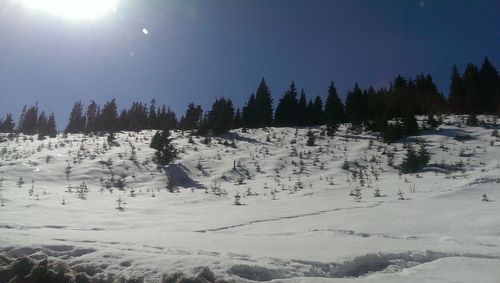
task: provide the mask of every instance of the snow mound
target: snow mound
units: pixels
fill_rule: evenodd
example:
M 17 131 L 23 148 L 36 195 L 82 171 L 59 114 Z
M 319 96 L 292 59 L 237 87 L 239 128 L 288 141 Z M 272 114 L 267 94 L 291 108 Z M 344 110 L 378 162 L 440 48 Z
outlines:
M 15 259 L 8 257 L 4 254 L 0 254 L 0 282 L 19 283 L 97 283 L 140 283 L 144 282 L 144 277 L 132 278 L 125 278 L 121 276 L 115 276 L 110 273 L 105 274 L 101 272 L 98 272 L 99 268 L 88 264 L 82 264 L 71 267 L 64 261 L 53 258 L 46 258 L 42 260 L 37 260 L 28 256 L 22 256 Z M 221 279 L 217 279 L 213 272 L 207 267 L 198 267 L 193 270 L 191 274 L 186 274 L 182 272 L 177 272 L 163 275 L 161 282 L 164 283 L 223 283 L 228 282 Z
M 430 251 L 423 252 L 385 253 L 373 253 L 362 255 L 340 263 L 327 263 L 297 260 L 293 260 L 293 264 L 288 265 L 289 269 L 283 268 L 276 269 L 253 265 L 245 265 L 241 264 L 232 266 L 227 272 L 245 279 L 256 281 L 268 281 L 276 279 L 283 279 L 299 277 L 334 278 L 359 277 L 366 276 L 375 272 L 383 272 L 387 273 L 398 272 L 406 268 L 414 267 L 418 265 L 434 261 L 442 258 L 457 257 L 484 258 L 491 258 L 487 256 L 471 254 L 454 254 Z

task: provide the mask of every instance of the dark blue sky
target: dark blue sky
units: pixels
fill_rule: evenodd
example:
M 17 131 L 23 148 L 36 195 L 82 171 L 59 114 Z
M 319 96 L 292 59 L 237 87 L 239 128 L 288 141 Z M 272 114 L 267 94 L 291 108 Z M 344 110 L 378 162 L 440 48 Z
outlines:
M 0 116 L 12 111 L 16 120 L 22 105 L 38 102 L 42 109 L 55 112 L 60 128 L 65 126 L 71 106 L 78 99 L 87 104 L 92 98 L 100 104 L 115 96 L 121 106 L 127 106 L 133 101 L 148 101 L 155 96 L 159 104 L 169 104 L 180 115 L 190 101 L 203 105 L 205 109 L 219 96 L 231 97 L 237 107 L 242 106 L 247 98 L 256 88 L 261 78 L 265 76 L 276 102 L 294 79 L 299 88 L 303 87 L 309 98 L 318 95 L 325 97 L 329 81 L 334 81 L 342 98 L 357 81 L 362 88 L 386 86 L 398 74 L 413 77 L 422 72 L 432 74 L 440 90 L 447 95 L 451 68 L 454 63 L 462 70 L 468 62 L 480 64 L 485 55 L 500 70 L 500 0 L 463 1 L 459 0 L 302 0 L 121 0 L 116 12 L 94 21 L 74 21 L 27 9 L 12 0 L 0 0 Z M 146 36 L 142 31 L 143 27 L 150 31 Z

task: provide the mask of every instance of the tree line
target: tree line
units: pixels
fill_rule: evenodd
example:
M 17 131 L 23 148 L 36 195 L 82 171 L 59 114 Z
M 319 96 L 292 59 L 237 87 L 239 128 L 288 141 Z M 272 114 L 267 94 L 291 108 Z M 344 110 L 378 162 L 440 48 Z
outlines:
M 101 105 L 92 100 L 85 108 L 81 101 L 76 102 L 71 109 L 65 133 L 101 133 L 123 131 L 138 131 L 148 129 L 173 129 L 190 130 L 201 135 L 211 134 L 216 135 L 222 134 L 234 128 L 256 128 L 272 126 L 310 126 L 327 125 L 327 132 L 332 135 L 340 123 L 350 123 L 352 130 L 361 130 L 365 129 L 381 132 L 388 142 L 406 135 L 411 135 L 417 132 L 415 115 L 427 115 L 429 123 L 436 124 L 433 115 L 446 113 L 475 115 L 482 114 L 500 114 L 500 76 L 486 57 L 479 68 L 473 64 L 468 64 L 462 75 L 455 65 L 451 74 L 451 82 L 448 98 L 438 91 L 431 75 L 422 74 L 412 78 L 397 76 L 389 86 L 375 90 L 372 86 L 362 90 L 357 83 L 348 92 L 344 103 L 339 97 L 334 82 L 329 83 L 325 102 L 320 96 L 308 99 L 304 89 L 298 91 L 294 81 L 279 99 L 273 109 L 273 97 L 265 79 L 261 80 L 255 92 L 251 94 L 243 107 L 235 109 L 231 99 L 223 97 L 217 98 L 208 111 L 204 111 L 200 105 L 190 103 L 179 120 L 168 106 L 157 106 L 154 99 L 149 103 L 135 102 L 128 108 L 118 111 L 115 98 Z M 24 134 L 55 135 L 55 119 L 53 114 L 39 113 L 37 105 L 24 108 L 16 128 L 11 114 L 0 120 L 0 132 L 8 132 L 17 131 Z

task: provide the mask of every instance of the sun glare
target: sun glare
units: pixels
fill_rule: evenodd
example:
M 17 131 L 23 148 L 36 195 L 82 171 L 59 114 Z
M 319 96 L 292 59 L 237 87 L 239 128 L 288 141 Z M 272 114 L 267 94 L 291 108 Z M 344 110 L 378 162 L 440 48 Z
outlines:
M 69 19 L 86 20 L 101 17 L 115 10 L 119 0 L 18 0 L 21 2 L 27 7 L 33 9 L 43 11 Z

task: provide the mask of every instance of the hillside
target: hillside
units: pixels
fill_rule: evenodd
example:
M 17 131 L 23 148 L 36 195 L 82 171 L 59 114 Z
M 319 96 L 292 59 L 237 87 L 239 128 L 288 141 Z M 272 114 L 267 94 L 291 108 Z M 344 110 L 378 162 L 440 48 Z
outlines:
M 152 162 L 153 150 L 148 147 L 154 131 L 117 133 L 115 143 L 109 144 L 106 136 L 61 135 L 40 141 L 30 136 L 2 137 L 0 147 L 0 252 L 11 258 L 26 254 L 36 259 L 55 258 L 63 260 L 75 271 L 82 271 L 95 278 L 143 278 L 147 282 L 159 281 L 163 274 L 179 271 L 190 273 L 195 267 L 206 266 L 222 279 L 236 281 L 321 282 L 499 282 L 500 270 L 500 138 L 492 135 L 493 117 L 479 116 L 485 127 L 465 127 L 464 117 L 451 116 L 435 131 L 425 131 L 418 138 L 432 154 L 430 164 L 416 174 L 400 174 L 397 168 L 405 153 L 404 143 L 383 144 L 379 137 L 370 133 L 355 134 L 348 131 L 344 124 L 334 138 L 323 135 L 324 128 L 312 128 L 316 139 L 314 146 L 306 146 L 308 128 L 274 128 L 234 130 L 228 135 L 207 140 L 180 132 L 173 132 L 174 142 L 180 154 L 176 161 L 165 168 L 159 168 Z M 352 195 L 357 187 L 361 194 L 357 199 Z M 484 193 L 490 201 L 482 201 Z M 404 142 L 416 142 L 415 137 Z

